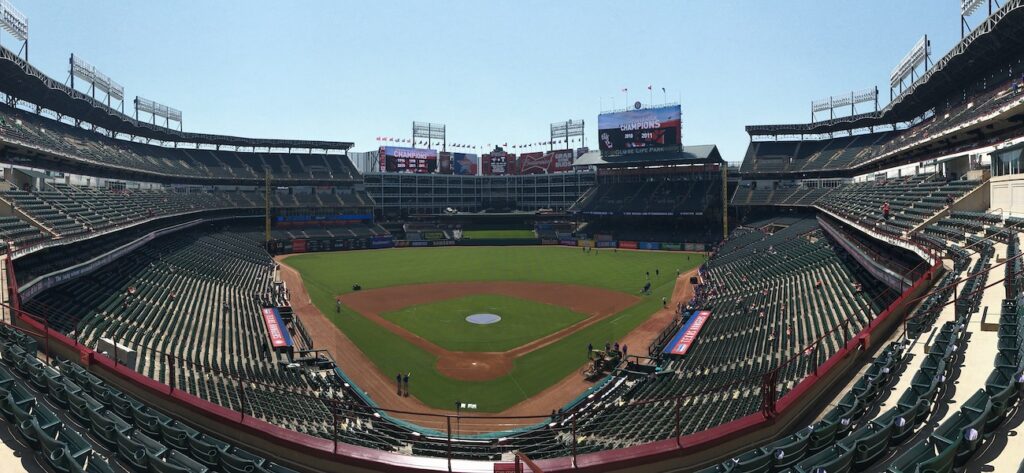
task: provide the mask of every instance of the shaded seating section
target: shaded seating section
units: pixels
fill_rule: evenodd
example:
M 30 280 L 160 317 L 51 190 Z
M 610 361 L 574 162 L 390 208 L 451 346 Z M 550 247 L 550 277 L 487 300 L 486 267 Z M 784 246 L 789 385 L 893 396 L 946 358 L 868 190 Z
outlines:
M 832 169 L 848 169 L 877 155 L 877 151 L 881 145 L 892 139 L 892 131 L 834 138 L 820 141 L 811 140 L 805 141 L 754 141 L 749 146 L 740 170 L 742 174 L 799 172 Z
M 109 190 L 88 186 L 77 186 L 59 183 L 46 185 L 43 189 L 31 191 L 12 189 L 0 191 L 0 198 L 12 204 L 14 209 L 25 213 L 54 236 L 65 237 L 106 230 L 164 217 L 192 212 L 225 209 L 263 209 L 265 196 L 259 191 L 204 191 L 178 192 L 162 189 Z M 275 193 L 272 197 L 272 207 L 280 209 L 294 208 L 318 209 L 369 208 L 373 203 L 364 192 L 347 192 L 337 191 L 301 194 Z M 49 237 L 15 217 L 2 217 L 9 220 L 0 220 L 0 236 L 9 231 L 13 241 L 20 247 Z M 370 236 L 387 234 L 381 227 L 353 225 L 348 232 L 340 228 L 337 236 Z
M 853 221 L 889 234 L 902 235 L 936 214 L 949 205 L 950 201 L 959 198 L 981 183 L 974 181 L 949 181 L 939 174 L 928 174 L 901 178 L 852 184 L 838 188 L 818 201 L 816 205 L 833 212 Z M 881 210 L 884 203 L 890 203 L 890 218 L 886 221 Z
M 655 215 L 699 215 L 720 199 L 721 189 L 721 179 L 707 179 L 705 180 L 692 180 L 640 182 L 611 182 L 598 184 L 593 190 L 586 193 L 570 207 L 570 212 L 591 213 L 610 215 L 638 214 Z
M 222 440 L 201 433 L 148 407 L 95 377 L 77 364 L 55 359 L 52 366 L 36 358 L 37 341 L 7 325 L 0 325 L 0 408 L 3 414 L 0 424 L 7 423 L 32 451 L 37 462 L 56 472 L 112 473 L 120 471 L 194 473 L 214 472 L 290 473 L 294 471 Z M 46 383 L 40 383 L 39 378 L 46 378 Z
M 908 129 L 895 132 L 871 133 L 852 136 L 841 136 L 820 140 L 780 141 L 751 141 L 739 171 L 744 174 L 764 174 L 806 172 L 829 170 L 848 170 L 886 156 L 912 145 L 932 139 L 937 135 L 983 117 L 1019 100 L 1019 95 L 1012 93 L 1013 79 L 986 85 L 983 91 L 975 94 L 953 97 L 936 109 L 932 116 Z M 953 152 L 947 147 L 940 147 L 944 153 Z
M 347 156 L 340 154 L 249 152 L 203 149 L 175 148 L 111 138 L 94 131 L 51 119 L 3 104 L 0 108 L 0 140 L 64 156 L 88 165 L 179 177 L 235 179 L 262 179 L 268 170 L 274 179 L 328 179 L 338 181 L 356 181 L 360 179 L 358 172 Z

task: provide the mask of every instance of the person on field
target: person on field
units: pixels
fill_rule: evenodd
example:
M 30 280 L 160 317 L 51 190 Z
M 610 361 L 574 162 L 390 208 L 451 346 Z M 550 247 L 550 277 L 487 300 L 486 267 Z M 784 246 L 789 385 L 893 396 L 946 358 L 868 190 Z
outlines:
M 410 393 L 409 390 L 409 381 L 411 376 L 411 372 L 407 372 L 404 376 L 403 378 L 403 382 L 405 387 L 405 394 L 404 392 L 405 397 L 408 397 Z
M 658 276 L 660 275 L 660 269 L 656 268 L 655 272 L 657 277 Z
M 341 303 L 340 299 L 337 299 L 336 302 L 336 313 L 339 313 L 340 315 L 341 309 Z
M 587 350 L 587 357 L 589 361 L 592 357 L 593 347 L 592 343 L 588 343 Z
M 622 354 L 624 358 L 627 355 L 628 351 L 628 346 L 624 344 L 622 346 Z
M 401 373 L 395 375 L 396 376 L 397 394 L 401 396 L 402 394 L 402 377 Z
M 662 300 L 663 308 L 667 308 L 667 299 L 664 295 L 662 298 Z

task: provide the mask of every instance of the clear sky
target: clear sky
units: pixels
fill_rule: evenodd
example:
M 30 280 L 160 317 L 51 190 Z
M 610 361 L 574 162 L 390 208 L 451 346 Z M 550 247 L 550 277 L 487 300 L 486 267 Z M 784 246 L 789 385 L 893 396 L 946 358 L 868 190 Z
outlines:
M 740 161 L 749 141 L 742 127 L 752 124 L 808 122 L 810 101 L 878 85 L 887 103 L 889 72 L 925 32 L 932 40 L 934 59 L 940 59 L 959 38 L 959 0 L 781 1 L 553 1 L 549 0 L 406 2 L 379 1 L 231 1 L 11 0 L 30 20 L 30 61 L 53 78 L 65 80 L 72 51 L 124 85 L 129 102 L 136 94 L 181 109 L 186 131 L 265 137 L 355 141 L 357 151 L 375 149 L 377 136 L 409 136 L 412 120 L 446 123 L 450 144 L 531 143 L 548 139 L 549 123 L 569 119 L 585 119 L 589 145 L 595 147 L 596 117 L 601 108 L 625 107 L 627 87 L 630 101 L 649 101 L 647 85 L 654 85 L 654 101 L 662 101 L 661 87 L 666 87 L 669 100 L 682 100 L 684 144 L 718 144 L 726 160 Z M 971 24 L 976 27 L 983 15 L 976 14 Z M 11 48 L 11 37 L 3 35 L 3 43 Z

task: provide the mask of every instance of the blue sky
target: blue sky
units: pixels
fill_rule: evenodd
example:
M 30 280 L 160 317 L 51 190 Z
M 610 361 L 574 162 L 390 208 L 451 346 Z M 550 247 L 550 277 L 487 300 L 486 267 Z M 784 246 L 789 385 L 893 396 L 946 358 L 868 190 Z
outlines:
M 448 1 L 444 2 L 336 1 L 262 2 L 12 0 L 30 18 L 31 62 L 55 79 L 66 79 L 68 54 L 74 52 L 125 86 L 126 96 L 140 95 L 183 110 L 185 130 L 262 137 L 344 140 L 355 141 L 357 151 L 377 148 L 376 136 L 409 136 L 412 120 L 446 122 L 450 143 L 530 143 L 547 139 L 549 123 L 569 119 L 586 119 L 588 142 L 594 149 L 599 109 L 627 104 L 621 88 L 630 88 L 629 99 L 648 102 L 647 85 L 654 85 L 656 102 L 663 86 L 670 100 L 682 99 L 684 144 L 717 143 L 727 161 L 740 161 L 748 143 L 745 124 L 808 122 L 810 101 L 878 85 L 887 103 L 889 72 L 923 33 L 929 34 L 937 60 L 959 39 L 959 0 L 781 1 Z

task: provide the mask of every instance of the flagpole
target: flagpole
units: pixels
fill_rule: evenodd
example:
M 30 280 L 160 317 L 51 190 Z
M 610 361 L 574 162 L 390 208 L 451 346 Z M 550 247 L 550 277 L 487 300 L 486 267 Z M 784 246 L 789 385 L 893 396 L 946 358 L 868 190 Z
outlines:
M 651 86 L 648 87 L 649 93 L 649 106 L 653 105 L 653 90 Z

